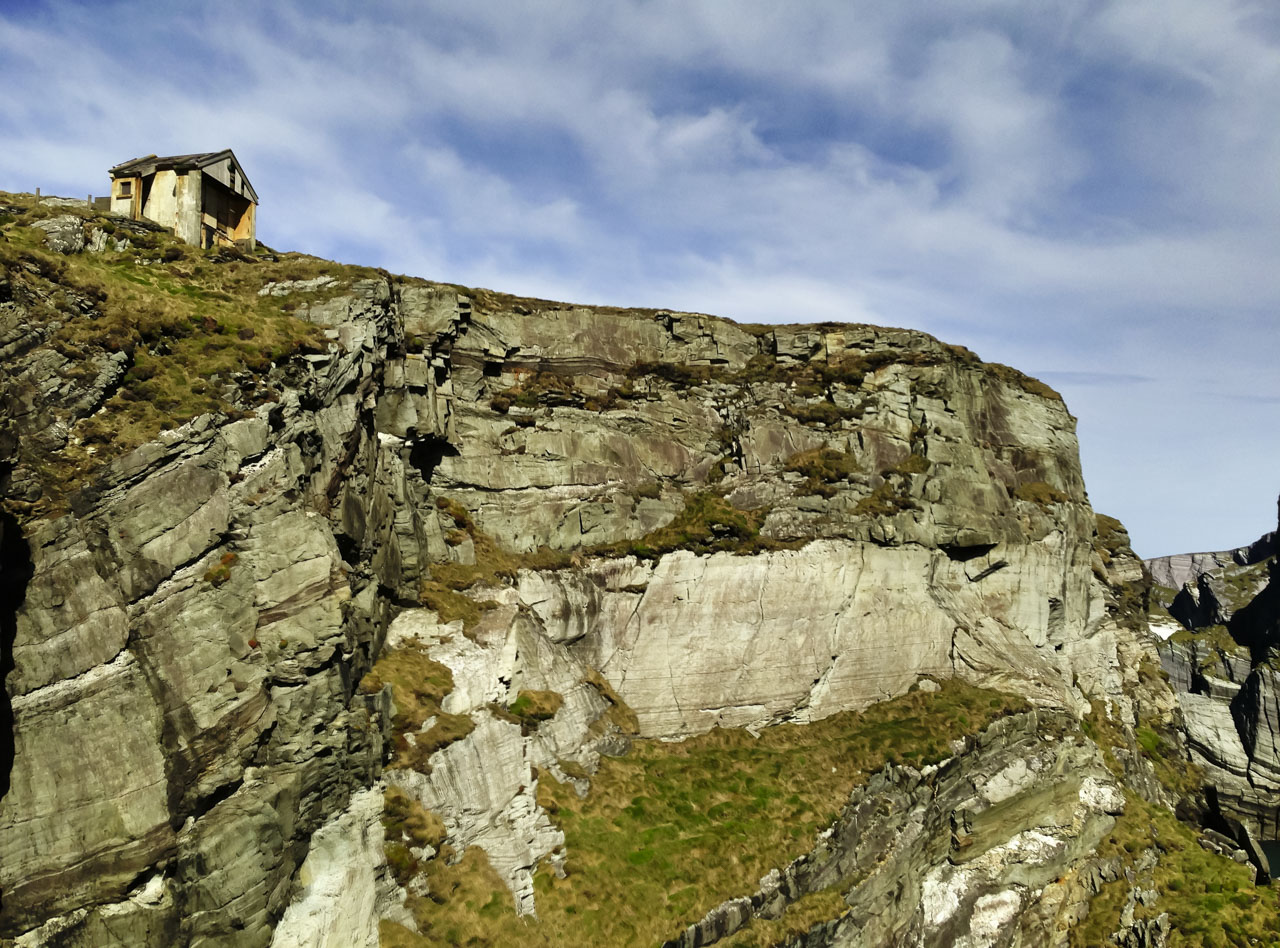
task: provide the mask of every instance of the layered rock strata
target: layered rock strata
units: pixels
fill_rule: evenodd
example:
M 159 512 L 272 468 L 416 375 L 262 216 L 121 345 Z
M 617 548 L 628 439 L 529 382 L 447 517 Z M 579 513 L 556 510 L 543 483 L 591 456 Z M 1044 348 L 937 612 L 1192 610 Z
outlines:
M 1210 801 L 1221 829 L 1246 848 L 1261 871 L 1274 875 L 1280 871 L 1280 719 L 1280 676 L 1276 658 L 1280 643 L 1280 587 L 1273 532 L 1250 546 L 1227 554 L 1194 554 L 1183 586 L 1165 603 L 1168 614 L 1178 622 L 1179 631 L 1160 644 L 1160 658 L 1177 694 L 1189 746 L 1211 789 Z
M 404 467 L 380 447 L 369 418 L 393 325 L 384 287 L 357 288 L 349 313 L 350 343 L 292 369 L 280 400 L 236 421 L 203 417 L 110 464 L 73 498 L 71 510 L 6 529 L 7 563 L 28 577 L 20 589 L 9 589 L 7 693 L 11 702 L 15 751 L 0 812 L 1 925 L 10 936 L 39 925 L 22 944 L 266 944 L 289 899 L 290 887 L 313 832 L 381 771 L 386 700 L 354 696 L 354 684 L 380 643 L 389 610 L 365 558 L 340 549 L 332 515 L 339 484 L 348 517 L 361 519 L 372 548 L 390 534 Z M 14 482 L 27 484 L 23 448 L 84 410 L 50 379 L 37 324 L 25 338 L 20 299 L 4 305 L 7 343 L 17 359 L 6 393 L 17 431 Z
M 381 775 L 392 744 L 410 751 L 431 729 L 395 730 L 391 686 L 370 694 L 358 687 L 387 640 L 422 651 L 454 676 L 441 713 L 467 719 L 468 733 L 382 778 L 440 816 L 454 848 L 483 847 L 525 912 L 536 912 L 530 877 L 539 861 L 556 858 L 559 831 L 536 804 L 536 766 L 571 778 L 626 742 L 607 714 L 629 704 L 642 736 L 677 737 L 714 728 L 810 720 L 904 692 L 922 675 L 962 677 L 1079 714 L 1095 699 L 1132 724 L 1141 644 L 1121 621 L 1080 475 L 1073 421 L 1058 396 L 1035 381 L 916 332 L 846 325 L 745 327 L 698 314 L 571 307 L 388 277 L 270 282 L 259 291 L 325 331 L 329 350 L 280 362 L 234 417 L 203 416 L 96 470 L 61 509 L 42 495 L 41 460 L 74 443 L 76 426 L 99 409 L 128 366 L 106 350 L 83 356 L 96 367 L 88 388 L 59 381 L 71 358 L 30 315 L 40 288 L 35 272 L 14 271 L 0 300 L 0 343 L 7 359 L 4 485 L 18 515 L 4 523 L 6 668 L 15 750 L 0 814 L 0 931 L 27 944 L 252 945 L 370 941 L 369 911 L 402 919 L 365 792 Z M 508 718 L 522 690 L 560 695 L 557 711 L 530 729 Z M 341 889 L 354 915 L 325 913 L 324 898 Z M 74 303 L 86 320 L 97 305 L 88 297 Z

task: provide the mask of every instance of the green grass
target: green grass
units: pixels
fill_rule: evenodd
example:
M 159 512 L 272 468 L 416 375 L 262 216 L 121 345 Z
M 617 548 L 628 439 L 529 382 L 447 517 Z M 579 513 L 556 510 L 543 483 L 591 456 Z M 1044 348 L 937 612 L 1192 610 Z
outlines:
M 1105 764 L 1117 778 L 1124 780 L 1124 769 L 1115 751 L 1122 749 L 1130 753 L 1140 753 L 1151 765 L 1158 780 L 1178 798 L 1193 796 L 1203 789 L 1205 781 L 1203 772 L 1179 751 L 1179 738 L 1170 726 L 1141 718 L 1134 732 L 1134 739 L 1131 743 L 1125 732 L 1106 716 L 1102 703 L 1096 700 L 1091 703 L 1090 711 L 1081 722 L 1082 732 L 1102 749 Z M 1144 666 L 1140 670 L 1140 675 L 1153 676 L 1157 672 Z
M 1112 558 L 1123 553 L 1132 554 L 1129 535 L 1120 520 L 1098 512 L 1095 516 L 1096 527 L 1093 546 L 1102 558 L 1105 564 L 1109 564 Z
M 508 711 L 523 721 L 538 722 L 549 719 L 555 715 L 563 705 L 563 696 L 555 692 L 534 690 L 520 690 L 515 701 L 508 706 Z
M 1251 868 L 1201 848 L 1194 829 L 1176 819 L 1170 812 L 1129 793 L 1125 810 L 1108 837 L 1098 848 L 1099 857 L 1118 858 L 1126 869 L 1131 869 L 1144 851 L 1155 850 L 1160 857 L 1147 882 L 1140 876 L 1143 885 L 1152 884 L 1160 895 L 1154 905 L 1136 907 L 1135 916 L 1145 919 L 1168 911 L 1171 925 L 1169 948 L 1226 948 L 1230 946 L 1275 945 L 1280 937 L 1280 905 L 1275 887 L 1253 885 Z M 1091 905 L 1088 917 L 1071 931 L 1072 948 L 1095 948 L 1117 929 L 1129 886 L 1123 879 L 1108 883 Z
M 90 479 L 103 464 L 166 431 L 207 412 L 234 414 L 275 398 L 276 392 L 268 376 L 272 366 L 304 353 L 325 351 L 328 344 L 321 329 L 290 314 L 297 300 L 257 295 L 265 283 L 330 274 L 344 282 L 378 273 L 289 253 L 272 262 L 264 251 L 254 256 L 228 250 L 200 251 L 164 233 L 126 234 L 134 245 L 129 251 L 59 255 L 44 248 L 44 233 L 28 225 L 55 213 L 82 217 L 86 227 L 115 228 L 114 220 L 84 209 L 53 209 L 0 191 L 0 202 L 24 208 L 0 229 L 0 265 L 23 303 L 27 325 L 50 332 L 45 344 L 70 361 L 63 374 L 75 382 L 88 383 L 98 374 L 92 360 L 109 353 L 126 353 L 128 369 L 122 384 L 91 417 L 70 418 L 72 439 L 66 448 L 48 456 L 27 455 L 23 460 L 42 476 L 43 498 L 18 514 L 26 518 L 46 516 L 66 508 L 66 496 Z
M 872 493 L 860 499 L 855 506 L 854 512 L 856 516 L 873 518 L 894 516 L 901 512 L 918 509 L 918 505 L 906 493 L 907 484 L 901 481 L 885 480 L 874 489 Z
M 518 919 L 509 911 L 486 914 L 485 866 L 477 862 L 471 879 L 450 881 L 460 895 L 415 904 L 415 914 L 432 936 L 421 940 L 402 930 L 385 930 L 383 945 L 436 945 L 443 932 L 466 933 L 458 944 L 485 946 L 593 945 L 597 948 L 659 944 L 724 900 L 753 892 L 761 876 L 810 850 L 816 833 L 833 823 L 851 790 L 890 759 L 917 764 L 941 760 L 951 739 L 980 731 L 992 718 L 1026 707 L 1022 700 L 950 681 L 937 694 L 914 693 L 881 703 L 861 713 L 842 713 L 809 725 L 785 725 L 766 729 L 757 739 L 740 730 L 719 730 L 678 743 L 637 740 L 628 756 L 603 760 L 585 800 L 543 773 L 538 798 L 566 834 L 566 878 L 558 880 L 546 866 L 535 873 L 538 919 Z M 762 944 L 841 913 L 838 893 L 823 893 L 802 901 L 775 923 L 754 923 L 733 944 Z M 499 902 L 506 900 L 505 889 L 495 892 Z
M 585 407 L 586 397 L 576 386 L 572 377 L 553 373 L 528 371 L 523 373 L 517 384 L 492 396 L 489 403 L 491 409 L 505 415 L 513 406 L 528 410 L 544 407 Z
M 1043 481 L 1036 481 L 1020 485 L 1013 491 L 1013 495 L 1016 499 L 1034 503 L 1043 509 L 1066 502 L 1069 498 L 1066 494 Z
M 362 694 L 377 694 L 386 684 L 391 686 L 395 712 L 393 723 L 393 756 L 389 766 L 393 768 L 410 768 L 430 772 L 427 760 L 432 753 L 470 733 L 475 727 L 469 716 L 443 713 L 440 702 L 453 689 L 453 676 L 448 667 L 431 659 L 416 647 L 407 647 L 384 650 L 373 667 L 360 682 L 359 689 Z M 420 728 L 429 718 L 436 718 L 433 726 L 424 733 Z
M 492 609 L 494 604 L 480 596 L 464 595 L 465 591 L 478 586 L 496 586 L 514 579 L 519 569 L 558 569 L 572 564 L 572 554 L 545 548 L 526 554 L 513 553 L 505 550 L 477 526 L 464 506 L 452 498 L 441 496 L 435 502 L 446 529 L 449 545 L 456 546 L 470 538 L 474 555 L 472 563 L 438 562 L 430 564 L 430 576 L 421 582 L 419 591 L 422 603 L 437 612 L 442 622 L 463 621 L 464 631 L 469 632 L 485 611 Z
M 1045 399 L 1059 402 L 1063 402 L 1062 395 L 1045 383 L 1009 366 L 998 363 L 984 363 L 987 372 L 995 377 L 1028 393 Z
M 846 482 L 860 471 L 855 458 L 852 454 L 828 448 L 821 448 L 794 454 L 785 461 L 784 470 L 802 474 L 807 480 L 801 488 L 801 493 L 832 497 L 838 492 L 836 485 L 842 481 Z
M 788 907 L 783 916 L 775 920 L 758 919 L 742 930 L 717 943 L 718 948 L 771 948 L 789 938 L 801 935 L 818 923 L 838 918 L 849 910 L 841 892 L 837 887 L 804 896 Z
M 495 716 L 519 725 L 524 735 L 530 734 L 541 723 L 554 717 L 563 705 L 563 696 L 556 692 L 537 690 L 520 690 L 515 700 L 506 706 L 496 703 L 490 704 L 489 708 Z
M 1152 805 L 1128 791 L 1125 811 L 1097 851 L 1099 858 L 1117 858 L 1126 871 L 1131 871 L 1145 852 L 1154 851 L 1159 859 L 1150 873 L 1137 876 L 1140 885 L 1154 887 L 1160 895 L 1154 905 L 1136 907 L 1136 918 L 1148 918 L 1168 911 L 1171 923 L 1170 948 L 1227 948 L 1231 946 L 1275 945 L 1280 928 L 1280 896 L 1274 887 L 1253 885 L 1252 868 L 1201 848 L 1196 831 L 1163 807 Z M 1179 797 L 1194 795 L 1204 786 L 1203 774 L 1178 753 L 1172 734 L 1150 723 L 1140 723 L 1135 730 L 1136 746 L 1154 768 L 1157 778 Z M 1124 878 L 1106 884 L 1090 905 L 1088 916 L 1070 932 L 1072 948 L 1086 948 L 1106 944 L 1108 936 L 1117 929 L 1130 886 Z M 1123 734 L 1103 713 L 1097 701 L 1082 724 L 1083 731 L 1103 749 L 1106 765 L 1119 777 L 1123 770 L 1113 750 L 1128 744 Z
M 419 803 L 398 787 L 390 787 L 384 793 L 384 812 L 382 820 L 384 831 L 384 851 L 391 871 L 400 885 L 408 885 L 416 875 L 426 866 L 411 850 L 426 847 L 438 850 L 443 844 L 447 835 L 443 822 L 433 813 L 424 809 Z
M 760 531 L 769 509 L 739 510 L 714 491 L 701 491 L 686 495 L 684 508 L 667 524 L 650 532 L 638 540 L 617 542 L 591 548 L 583 552 L 593 555 L 615 556 L 631 554 L 645 560 L 678 550 L 689 550 L 696 553 L 729 552 L 744 554 L 791 547 L 795 544 L 780 543 L 761 536 Z

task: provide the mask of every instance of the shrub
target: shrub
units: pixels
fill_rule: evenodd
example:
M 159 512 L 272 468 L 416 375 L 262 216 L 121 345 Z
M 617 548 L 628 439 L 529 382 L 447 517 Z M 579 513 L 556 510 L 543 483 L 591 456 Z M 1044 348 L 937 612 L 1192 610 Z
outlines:
M 927 472 L 931 466 L 931 462 L 924 455 L 912 453 L 902 462 L 897 466 L 896 471 L 903 474 L 922 474 Z
M 917 504 L 907 496 L 890 480 L 885 480 L 873 490 L 871 494 L 860 499 L 855 507 L 855 514 L 864 517 L 889 517 L 905 511 L 918 509 Z
M 1009 366 L 998 363 L 986 363 L 986 369 L 991 375 L 1030 394 L 1062 403 L 1062 396 L 1055 390 L 1043 382 Z
M 628 369 L 627 374 L 629 378 L 655 377 L 666 381 L 679 388 L 689 388 L 709 381 L 713 376 L 713 367 L 706 365 L 684 365 L 671 363 L 642 361 L 635 364 Z
M 542 722 L 555 716 L 564 703 L 563 695 L 552 691 L 521 690 L 514 701 L 506 707 L 496 704 L 490 706 L 490 710 L 498 717 L 520 725 L 523 734 L 527 736 Z
M 1019 500 L 1034 503 L 1044 509 L 1051 505 L 1063 503 L 1069 499 L 1066 494 L 1043 481 L 1036 481 L 1020 485 L 1013 491 L 1013 496 Z
M 822 401 L 815 403 L 803 403 L 785 406 L 783 411 L 805 425 L 819 424 L 829 427 L 837 426 L 842 420 L 859 418 L 862 413 L 860 409 L 850 408 L 843 408 L 830 401 Z
M 828 448 L 820 448 L 792 455 L 784 464 L 785 471 L 799 473 L 808 478 L 802 488 L 802 492 L 831 498 L 836 492 L 835 484 L 847 480 L 858 471 L 855 457 L 851 454 Z
M 223 584 L 229 580 L 231 568 L 238 558 L 236 553 L 229 552 L 222 555 L 217 565 L 213 567 L 204 574 L 204 579 L 215 587 Z
M 637 498 L 650 499 L 658 499 L 661 495 L 661 488 L 657 481 L 648 481 L 638 485 L 635 489 L 635 495 Z

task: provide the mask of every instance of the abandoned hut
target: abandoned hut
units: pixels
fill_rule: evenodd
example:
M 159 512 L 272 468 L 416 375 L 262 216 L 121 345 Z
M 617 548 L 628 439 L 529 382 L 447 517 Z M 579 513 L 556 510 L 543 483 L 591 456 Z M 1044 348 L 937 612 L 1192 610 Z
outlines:
M 185 242 L 204 248 L 246 242 L 251 249 L 254 245 L 257 197 L 233 151 L 226 149 L 221 151 L 165 157 L 150 155 L 124 162 L 110 168 L 111 184 L 110 207 L 112 212 L 134 219 L 144 218 L 173 229 L 174 234 Z

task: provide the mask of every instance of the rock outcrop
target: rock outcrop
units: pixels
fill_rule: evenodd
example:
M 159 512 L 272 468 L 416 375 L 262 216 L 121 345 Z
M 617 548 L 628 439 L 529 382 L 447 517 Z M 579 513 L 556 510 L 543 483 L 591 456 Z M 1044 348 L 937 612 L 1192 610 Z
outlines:
M 1076 739 L 1045 741 L 1045 731 L 1069 733 L 1074 723 L 1030 713 L 997 721 L 954 757 L 923 770 L 890 765 L 854 793 L 841 815 L 814 850 L 765 880 L 755 894 L 720 906 L 663 948 L 699 948 L 730 936 L 753 917 L 776 918 L 805 896 L 832 888 L 842 892 L 846 908 L 838 919 L 820 925 L 794 943 L 810 947 L 842 945 L 866 946 L 1067 944 L 1066 934 L 1099 881 L 1119 877 L 1118 861 L 1091 857 L 1126 806 L 1123 789 L 1092 744 Z
M 1261 872 L 1275 876 L 1280 866 L 1273 861 L 1280 850 L 1280 676 L 1276 657 L 1280 642 L 1280 583 L 1273 532 L 1253 544 L 1227 554 L 1194 554 L 1184 558 L 1168 557 L 1157 563 L 1180 562 L 1190 571 L 1181 589 L 1165 603 L 1168 613 L 1182 628 L 1160 645 L 1161 661 L 1176 691 L 1193 760 L 1203 768 L 1211 790 L 1210 803 L 1220 827 L 1246 849 Z
M 1194 583 L 1203 575 L 1235 566 L 1246 567 L 1262 562 L 1275 554 L 1277 533 L 1273 531 L 1265 534 L 1251 544 L 1226 551 L 1176 554 L 1153 558 L 1145 561 L 1156 583 L 1177 591 L 1188 583 Z
M 109 464 L 78 492 L 64 513 L 6 524 L 4 573 L 21 577 L 6 594 L 6 654 L 15 751 L 0 812 L 0 923 L 9 935 L 42 925 L 25 943 L 100 944 L 106 931 L 127 944 L 267 944 L 313 833 L 381 770 L 386 703 L 353 695 L 355 681 L 370 662 L 386 626 L 388 604 L 357 555 L 342 552 L 328 517 L 336 484 L 365 490 L 364 522 L 370 539 L 393 528 L 385 513 L 401 468 L 385 463 L 364 402 L 375 398 L 392 324 L 370 298 L 350 316 L 361 340 L 294 369 L 296 382 L 280 400 L 236 420 L 202 417 Z M 17 424 L 11 483 L 35 483 L 22 466 L 48 427 L 65 430 L 83 408 L 52 379 L 39 323 L 23 321 L 31 301 L 0 303 L 14 370 L 7 377 L 11 424 Z

